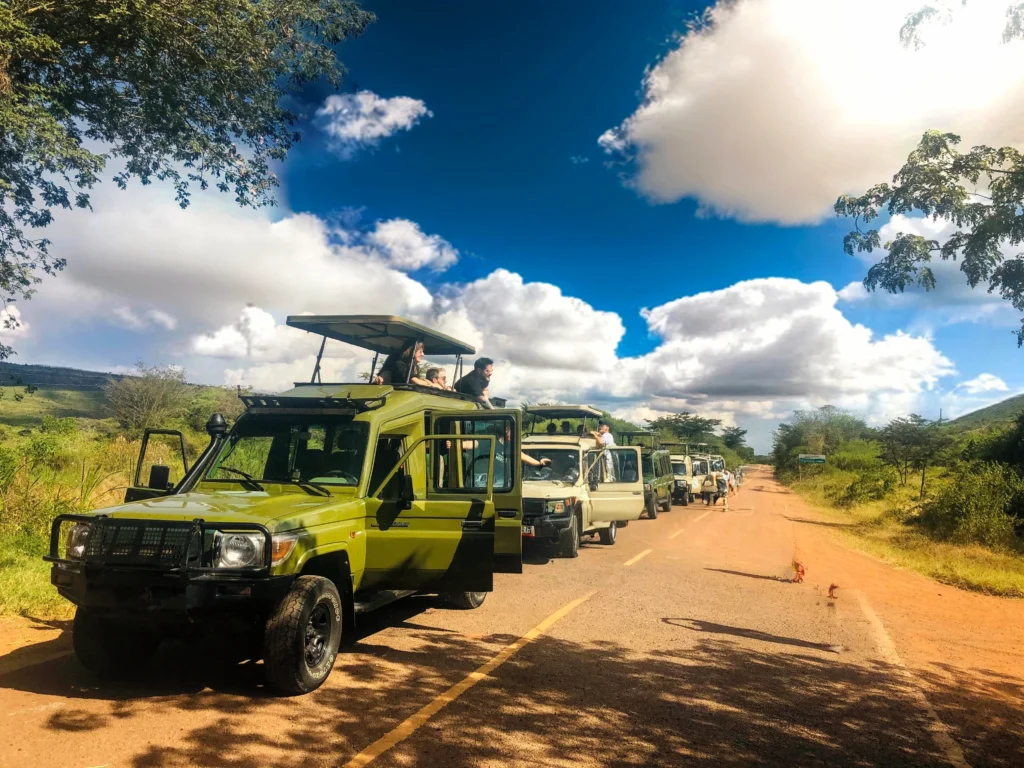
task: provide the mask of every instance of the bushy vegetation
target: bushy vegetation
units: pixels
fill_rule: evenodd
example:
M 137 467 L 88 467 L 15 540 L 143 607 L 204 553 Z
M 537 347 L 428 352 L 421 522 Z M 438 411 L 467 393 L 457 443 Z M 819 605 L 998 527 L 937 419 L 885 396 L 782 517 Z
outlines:
M 140 375 L 115 382 L 132 393 L 129 408 L 121 408 L 117 397 L 106 398 L 100 392 L 50 391 L 44 388 L 24 395 L 15 408 L 4 408 L 0 421 L 0 613 L 30 612 L 40 616 L 62 615 L 69 609 L 49 585 L 48 568 L 41 558 L 47 550 L 50 525 L 56 515 L 91 510 L 120 503 L 135 474 L 142 426 L 182 429 L 190 459 L 194 459 L 208 442 L 202 427 L 212 412 L 220 412 L 232 420 L 243 410 L 236 391 L 215 387 L 202 387 L 185 383 L 184 374 L 174 369 L 147 369 L 140 365 Z M 180 459 L 170 442 L 151 441 L 146 463 L 165 463 L 180 470 Z M 138 420 L 139 403 L 159 403 L 159 409 L 148 406 L 149 424 Z M 76 416 L 53 415 L 70 412 Z
M 815 411 L 798 411 L 775 431 L 772 458 L 777 478 L 826 508 L 833 508 L 851 517 L 850 527 L 888 552 L 902 550 L 897 561 L 913 550 L 912 566 L 955 584 L 1024 596 L 1024 495 L 1024 412 L 1013 422 L 973 429 L 930 421 L 915 415 L 895 419 L 880 429 L 869 428 L 863 420 L 828 405 Z M 935 559 L 949 561 L 954 550 L 957 562 L 976 561 L 983 550 L 986 567 L 958 567 L 956 577 L 948 577 L 946 565 L 928 560 L 924 553 L 930 551 Z M 825 454 L 826 465 L 799 465 L 799 454 Z M 1014 574 L 1004 579 L 995 578 L 991 564 L 998 560 L 1000 569 Z

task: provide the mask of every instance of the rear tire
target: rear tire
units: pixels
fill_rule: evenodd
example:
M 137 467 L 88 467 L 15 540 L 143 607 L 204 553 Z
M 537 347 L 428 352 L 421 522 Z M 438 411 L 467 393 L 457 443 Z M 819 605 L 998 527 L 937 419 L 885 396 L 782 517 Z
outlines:
M 453 592 L 444 594 L 445 601 L 451 606 L 457 609 L 464 610 L 470 610 L 478 608 L 483 604 L 487 596 L 487 592 Z
M 569 527 L 566 531 L 560 538 L 558 552 L 559 556 L 565 558 L 578 558 L 580 542 L 580 526 L 579 513 L 574 513 Z
M 159 639 L 151 629 L 131 624 L 123 624 L 92 613 L 82 608 L 77 608 L 73 625 L 73 649 L 78 660 L 87 670 L 104 677 L 127 677 L 136 673 L 159 643 Z
M 277 692 L 284 695 L 298 695 L 308 693 L 320 687 L 326 680 L 333 668 L 342 634 L 343 613 L 341 599 L 334 583 L 321 576 L 299 576 L 266 624 L 263 655 L 268 683 Z
M 663 505 L 663 511 L 667 512 L 671 511 L 672 505 L 672 498 L 670 493 L 664 500 Z
M 598 529 L 599 538 L 601 544 L 610 546 L 615 544 L 617 537 L 617 523 L 613 520 L 607 528 Z
M 691 500 L 689 492 L 684 492 L 681 502 L 682 502 L 682 506 L 688 506 Z
M 648 518 L 653 520 L 657 518 L 658 511 L 657 509 L 658 505 L 655 497 L 653 494 L 647 499 L 646 508 Z

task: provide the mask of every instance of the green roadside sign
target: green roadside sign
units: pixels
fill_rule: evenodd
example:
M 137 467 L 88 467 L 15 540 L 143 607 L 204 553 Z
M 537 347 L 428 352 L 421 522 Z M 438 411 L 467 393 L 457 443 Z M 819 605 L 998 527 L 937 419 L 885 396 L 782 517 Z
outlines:
M 798 462 L 801 464 L 826 464 L 826 455 L 798 454 Z

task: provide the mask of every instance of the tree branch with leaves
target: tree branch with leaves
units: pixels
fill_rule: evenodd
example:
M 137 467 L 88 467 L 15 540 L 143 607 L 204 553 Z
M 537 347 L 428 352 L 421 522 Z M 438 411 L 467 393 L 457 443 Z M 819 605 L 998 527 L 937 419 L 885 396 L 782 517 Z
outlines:
M 376 17 L 349 0 L 10 0 L 0 3 L 0 302 L 31 298 L 42 275 L 52 275 L 65 268 L 64 258 L 49 251 L 50 242 L 39 232 L 52 223 L 54 210 L 91 207 L 90 193 L 112 157 L 122 161 L 112 180 L 123 190 L 133 178 L 145 185 L 155 180 L 169 182 L 181 207 L 189 205 L 193 188 L 233 193 L 239 206 L 272 206 L 278 181 L 272 168 L 300 138 L 288 97 L 307 83 L 322 79 L 337 88 L 345 71 L 333 46 L 364 31 Z M 0 360 L 12 352 L 0 347 Z

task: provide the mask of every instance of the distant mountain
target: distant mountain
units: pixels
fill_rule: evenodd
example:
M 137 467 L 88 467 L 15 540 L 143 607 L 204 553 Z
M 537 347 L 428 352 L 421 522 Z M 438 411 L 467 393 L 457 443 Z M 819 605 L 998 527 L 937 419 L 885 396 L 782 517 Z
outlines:
M 1024 393 L 1007 399 L 964 415 L 950 422 L 955 425 L 966 427 L 978 426 L 989 423 L 1007 422 L 1013 420 L 1020 412 L 1024 411 Z
M 71 368 L 0 362 L 0 386 L 25 386 L 29 385 L 66 390 L 101 390 L 109 380 L 123 378 L 118 374 L 89 371 Z

